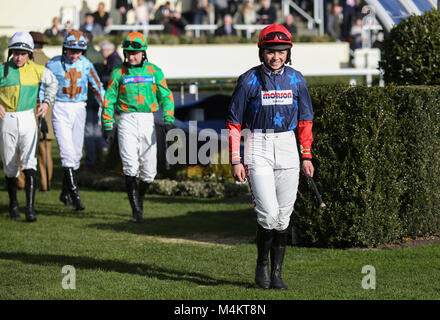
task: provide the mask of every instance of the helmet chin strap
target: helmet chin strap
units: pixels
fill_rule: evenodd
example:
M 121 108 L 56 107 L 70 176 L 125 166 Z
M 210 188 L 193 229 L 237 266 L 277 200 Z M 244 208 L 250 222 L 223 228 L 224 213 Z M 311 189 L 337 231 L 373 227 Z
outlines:
M 261 50 L 260 53 L 260 60 L 262 63 L 263 67 L 261 68 L 261 72 L 260 74 L 262 82 L 262 85 L 263 91 L 268 91 L 267 87 L 267 83 L 265 75 L 264 68 L 266 68 L 272 72 L 284 68 L 284 67 L 286 64 L 287 63 L 291 64 L 290 55 L 290 51 L 289 49 L 287 58 L 285 62 L 282 66 L 281 68 L 275 70 L 266 64 L 261 53 L 263 52 Z
M 8 50 L 8 55 L 5 63 L 3 77 L 6 78 L 9 72 L 9 63 L 11 59 L 10 59 L 12 55 L 12 51 L 10 50 Z M 33 52 L 29 52 L 29 59 L 32 60 L 33 60 Z

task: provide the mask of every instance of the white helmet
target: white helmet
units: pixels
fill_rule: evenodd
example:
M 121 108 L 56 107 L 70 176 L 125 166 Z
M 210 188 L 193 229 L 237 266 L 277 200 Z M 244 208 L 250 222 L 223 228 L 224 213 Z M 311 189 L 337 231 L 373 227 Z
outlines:
M 9 42 L 8 49 L 11 50 L 15 49 L 28 51 L 32 53 L 33 53 L 34 47 L 34 42 L 32 36 L 27 32 L 16 32 L 11 38 Z

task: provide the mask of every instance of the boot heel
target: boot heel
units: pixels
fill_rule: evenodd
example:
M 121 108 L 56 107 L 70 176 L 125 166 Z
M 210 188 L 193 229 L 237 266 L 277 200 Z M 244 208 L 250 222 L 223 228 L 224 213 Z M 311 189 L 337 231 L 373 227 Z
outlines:
M 255 279 L 255 283 L 261 288 L 265 289 L 269 289 L 271 286 L 271 280 L 269 276 L 269 265 L 260 265 L 257 263 L 255 274 L 256 274 Z
M 255 282 L 260 288 L 267 289 L 271 287 L 271 281 L 269 269 L 269 254 L 272 242 L 273 236 L 273 231 L 265 229 L 258 224 L 257 231 L 257 249 L 258 253 L 257 264 L 255 272 Z
M 70 197 L 68 193 L 64 193 L 62 192 L 59 197 L 59 200 L 66 206 L 73 206 L 72 202 L 71 201 Z
M 10 218 L 13 219 L 18 219 L 20 216 L 17 198 L 17 178 L 13 177 L 14 178 L 5 177 L 6 179 L 8 195 L 9 195 L 9 210 Z
M 271 288 L 281 290 L 287 290 L 288 288 L 284 283 L 281 277 L 282 266 L 284 258 L 287 241 L 288 234 L 287 229 L 280 231 L 274 231 L 274 240 L 271 247 L 270 251 L 271 257 Z
M 64 167 L 64 176 L 66 180 L 67 189 L 68 189 L 70 196 L 72 200 L 72 204 L 77 212 L 85 209 L 85 206 L 81 203 L 78 191 L 77 183 L 74 170 L 70 167 Z
M 141 180 L 140 180 L 138 188 L 138 201 L 140 213 L 140 217 L 142 220 L 143 222 L 142 214 L 143 216 L 143 205 L 144 199 L 147 189 L 150 184 Z
M 26 170 L 22 170 L 25 175 L 25 181 L 26 203 L 26 211 L 25 213 L 27 222 L 34 222 L 37 220 L 34 209 L 35 193 L 35 177 L 36 171 L 32 169 L 28 169 Z
M 138 187 L 137 183 L 136 178 L 135 176 L 125 176 L 126 185 L 127 191 L 127 193 L 132 210 L 132 222 L 138 223 L 142 223 L 143 222 L 142 211 L 139 201 L 138 194 Z
M 12 219 L 16 219 L 20 218 L 20 216 L 18 204 L 16 201 L 15 203 L 11 203 L 9 207 L 10 218 Z
M 62 189 L 59 199 L 65 206 L 73 206 L 72 202 L 70 198 L 68 185 L 66 177 L 66 175 L 64 175 L 62 183 Z

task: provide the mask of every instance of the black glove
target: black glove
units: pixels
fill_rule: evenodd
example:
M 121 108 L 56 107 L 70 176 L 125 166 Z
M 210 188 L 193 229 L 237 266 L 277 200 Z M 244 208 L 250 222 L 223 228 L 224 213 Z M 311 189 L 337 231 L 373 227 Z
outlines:
M 163 126 L 164 135 L 166 136 L 169 131 L 176 128 L 177 127 L 173 124 L 169 123 L 165 124 Z
M 115 129 L 113 128 L 110 130 L 104 130 L 103 133 L 104 140 L 110 145 L 113 140 L 114 136 Z
M 48 132 L 48 126 L 46 121 L 45 118 L 41 117 L 40 116 L 39 122 L 40 120 L 40 129 L 42 133 L 44 138 L 45 138 Z

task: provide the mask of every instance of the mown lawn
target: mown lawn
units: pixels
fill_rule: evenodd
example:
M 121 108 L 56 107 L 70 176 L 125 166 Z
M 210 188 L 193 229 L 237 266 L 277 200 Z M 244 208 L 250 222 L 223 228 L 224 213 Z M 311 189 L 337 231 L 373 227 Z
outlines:
M 288 291 L 260 290 L 253 282 L 257 248 L 254 243 L 255 221 L 252 205 L 247 201 L 236 201 L 148 195 L 145 201 L 145 224 L 130 223 L 131 210 L 125 193 L 81 189 L 80 194 L 86 210 L 78 213 L 63 205 L 58 199 L 62 174 L 56 145 L 53 149 L 55 165 L 53 188 L 50 192 L 36 192 L 37 223 L 24 223 L 25 191 L 18 192 L 22 218 L 15 222 L 8 218 L 8 198 L 3 173 L 0 179 L 1 190 L 0 195 L 0 300 L 73 299 L 211 300 L 257 300 L 330 299 L 440 299 L 440 244 L 408 249 L 372 251 L 288 247 L 283 270 L 283 279 L 289 287 Z M 366 265 L 374 266 L 376 273 L 376 289 L 362 289 L 362 268 Z M 63 278 L 73 274 L 61 272 L 66 265 L 74 266 L 76 274 L 75 290 L 63 289 Z
M 256 249 L 252 242 L 255 227 L 253 210 L 249 204 L 229 203 L 218 200 L 177 197 L 149 196 L 145 203 L 147 210 L 145 223 L 140 225 L 129 222 L 130 210 L 125 193 L 84 190 L 80 190 L 87 210 L 77 213 L 58 202 L 58 189 L 47 193 L 37 192 L 37 223 L 24 223 L 24 214 L 19 221 L 10 221 L 7 212 L 7 194 L 4 190 L 0 195 L 0 299 L 211 299 L 436 299 L 440 299 L 440 244 L 417 248 L 377 251 L 365 251 L 288 247 L 284 267 L 284 280 L 290 286 L 288 291 L 259 290 L 253 283 Z M 376 289 L 364 290 L 361 284 L 365 274 L 361 273 L 363 265 L 373 265 L 376 271 Z M 64 290 L 61 281 L 67 275 L 61 272 L 64 265 L 72 265 L 76 271 L 76 290 Z M 19 203 L 24 205 L 24 192 L 19 192 Z

